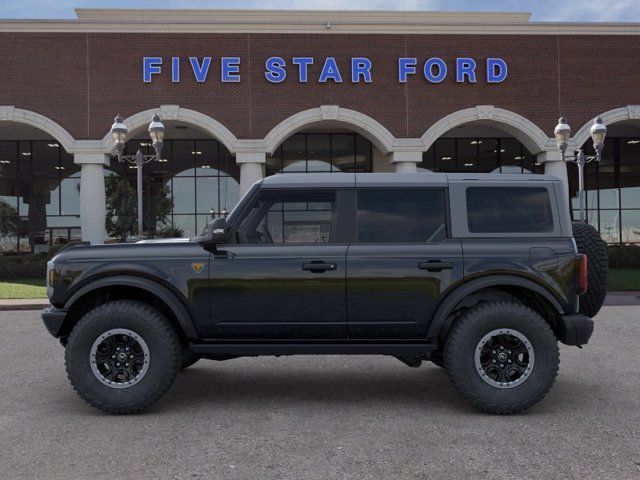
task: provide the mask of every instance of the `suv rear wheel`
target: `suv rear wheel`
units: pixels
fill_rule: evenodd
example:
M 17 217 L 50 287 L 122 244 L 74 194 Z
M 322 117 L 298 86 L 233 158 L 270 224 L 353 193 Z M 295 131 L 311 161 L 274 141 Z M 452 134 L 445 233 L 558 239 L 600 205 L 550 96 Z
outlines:
M 147 304 L 135 301 L 121 300 L 103 304 L 86 313 L 73 328 L 68 340 L 65 357 L 68 377 L 73 387 L 84 400 L 95 408 L 111 414 L 127 414 L 139 412 L 147 408 L 163 396 L 172 384 L 180 368 L 182 356 L 180 340 L 173 326 L 162 313 Z
M 466 400 L 484 412 L 498 414 L 507 414 L 520 412 L 534 405 L 544 397 L 554 383 L 559 367 L 559 352 L 555 335 L 547 323 L 538 313 L 519 303 L 499 301 L 482 303 L 470 309 L 461 316 L 453 326 L 447 337 L 444 350 L 444 365 L 448 375 L 454 386 Z

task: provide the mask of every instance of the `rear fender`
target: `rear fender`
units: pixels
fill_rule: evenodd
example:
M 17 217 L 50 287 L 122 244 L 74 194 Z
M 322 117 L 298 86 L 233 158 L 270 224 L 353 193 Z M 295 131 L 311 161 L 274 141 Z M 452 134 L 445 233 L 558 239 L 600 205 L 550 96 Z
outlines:
M 538 284 L 530 280 L 516 276 L 502 275 L 495 275 L 497 276 L 486 277 L 475 279 L 463 284 L 447 295 L 440 304 L 435 313 L 429 326 L 427 338 L 434 339 L 440 337 L 448 331 L 451 325 L 452 321 L 450 317 L 456 306 L 467 297 L 481 290 L 492 287 L 518 287 L 527 289 L 542 296 L 553 308 L 558 315 L 563 315 L 565 312 L 561 305 L 551 292 Z

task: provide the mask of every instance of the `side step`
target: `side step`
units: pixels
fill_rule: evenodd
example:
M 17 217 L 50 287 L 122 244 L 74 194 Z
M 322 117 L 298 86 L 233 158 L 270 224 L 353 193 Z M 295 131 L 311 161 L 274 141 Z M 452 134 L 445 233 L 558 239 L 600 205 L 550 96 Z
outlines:
M 415 343 L 411 344 L 403 343 L 396 344 L 390 343 L 350 343 L 269 343 L 198 343 L 190 345 L 190 349 L 195 353 L 206 354 L 225 354 L 239 356 L 274 355 L 292 355 L 339 354 L 358 354 L 365 355 L 376 354 L 409 356 L 430 354 L 437 347 L 430 343 Z

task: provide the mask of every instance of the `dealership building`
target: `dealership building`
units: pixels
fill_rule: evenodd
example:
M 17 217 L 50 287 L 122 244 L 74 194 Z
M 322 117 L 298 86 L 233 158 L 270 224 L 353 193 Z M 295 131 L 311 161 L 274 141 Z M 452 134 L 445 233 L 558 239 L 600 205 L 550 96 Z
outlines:
M 395 172 L 422 176 L 432 172 L 550 173 L 564 179 L 575 219 L 578 215 L 576 165 L 563 163 L 552 132 L 560 116 L 566 116 L 573 130 L 568 150 L 593 151 L 588 131 L 597 115 L 609 128 L 601 161 L 586 165 L 587 217 L 608 243 L 640 243 L 640 23 L 533 23 L 526 13 L 479 13 L 187 10 L 115 10 L 79 9 L 71 20 L 0 20 L 0 253 L 43 252 L 54 246 L 82 239 L 96 244 L 122 237 L 122 224 L 135 224 L 136 167 L 116 160 L 110 127 L 116 114 L 122 116 L 129 132 L 125 153 L 153 153 L 147 129 L 153 115 L 158 114 L 167 129 L 161 157 L 146 164 L 143 170 L 144 230 L 149 236 L 198 234 L 212 216 L 230 210 L 252 183 L 268 175 L 296 172 Z

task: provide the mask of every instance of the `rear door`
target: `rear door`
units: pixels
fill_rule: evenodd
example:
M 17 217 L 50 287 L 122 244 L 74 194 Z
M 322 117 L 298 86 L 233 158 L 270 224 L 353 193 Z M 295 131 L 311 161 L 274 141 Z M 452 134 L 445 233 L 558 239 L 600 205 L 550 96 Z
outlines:
M 348 331 L 351 338 L 371 339 L 394 338 L 425 338 L 428 324 L 444 291 L 463 278 L 463 261 L 460 241 L 449 238 L 448 231 L 446 188 L 391 188 L 378 187 L 356 189 L 356 241 L 350 245 L 347 254 L 347 311 Z

